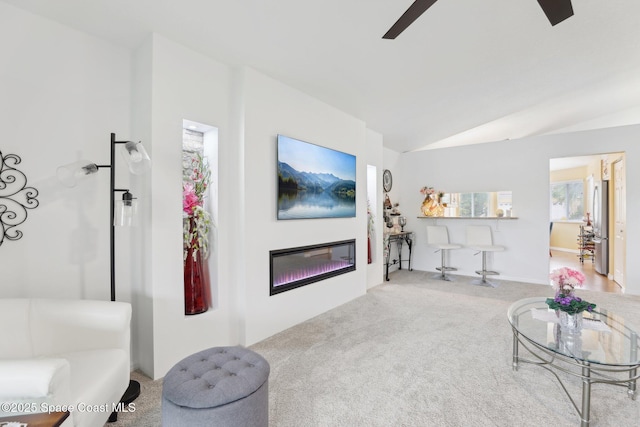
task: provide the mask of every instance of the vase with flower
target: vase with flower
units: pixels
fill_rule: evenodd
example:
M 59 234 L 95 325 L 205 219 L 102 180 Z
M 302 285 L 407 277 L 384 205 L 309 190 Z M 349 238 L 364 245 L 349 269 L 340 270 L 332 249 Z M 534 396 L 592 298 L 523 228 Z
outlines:
M 421 206 L 421 211 L 425 216 L 432 217 L 439 217 L 444 216 L 444 207 L 441 203 L 441 198 L 444 193 L 441 191 L 437 191 L 432 187 L 425 186 L 420 189 L 420 193 L 423 195 L 424 199 Z
M 551 283 L 555 291 L 555 298 L 546 298 L 546 304 L 557 313 L 561 328 L 574 332 L 579 331 L 582 326 L 583 311 L 591 312 L 597 305 L 586 301 L 575 295 L 575 288 L 583 285 L 585 277 L 582 273 L 576 270 L 565 267 L 552 271 L 550 275 Z
M 209 239 L 208 235 L 212 224 L 210 215 L 204 207 L 204 200 L 210 179 L 210 170 L 207 162 L 201 155 L 195 155 L 190 158 L 184 168 L 183 183 L 183 256 L 184 278 L 185 314 L 191 315 L 206 312 L 210 305 L 210 281 L 207 261 L 209 254 Z
M 585 277 L 583 273 L 577 270 L 566 267 L 562 267 L 554 270 L 550 273 L 551 286 L 555 289 L 555 294 L 574 295 L 576 287 L 582 287 Z

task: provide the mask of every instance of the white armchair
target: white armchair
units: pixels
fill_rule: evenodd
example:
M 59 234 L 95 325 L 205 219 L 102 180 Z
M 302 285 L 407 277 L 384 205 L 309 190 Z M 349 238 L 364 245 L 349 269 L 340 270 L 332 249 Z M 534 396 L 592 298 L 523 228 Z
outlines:
M 71 413 L 64 426 L 80 426 L 95 427 L 103 425 L 129 385 L 130 369 L 130 333 L 131 307 L 129 303 L 102 301 L 50 299 L 0 299 L 0 402 L 14 404 L 13 407 L 5 405 L 1 408 L 0 416 L 16 415 L 15 411 L 28 412 L 42 412 L 48 408 L 66 405 L 71 407 Z

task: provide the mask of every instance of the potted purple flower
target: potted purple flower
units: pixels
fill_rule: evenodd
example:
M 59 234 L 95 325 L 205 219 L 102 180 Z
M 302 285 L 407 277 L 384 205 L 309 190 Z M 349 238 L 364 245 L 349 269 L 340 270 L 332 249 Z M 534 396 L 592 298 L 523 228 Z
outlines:
M 561 327 L 576 331 L 581 329 L 583 311 L 591 312 L 596 306 L 596 304 L 590 303 L 575 295 L 575 288 L 583 285 L 585 277 L 582 273 L 576 270 L 565 267 L 552 271 L 550 275 L 551 283 L 555 290 L 555 298 L 546 298 L 546 304 L 557 313 L 559 318 Z

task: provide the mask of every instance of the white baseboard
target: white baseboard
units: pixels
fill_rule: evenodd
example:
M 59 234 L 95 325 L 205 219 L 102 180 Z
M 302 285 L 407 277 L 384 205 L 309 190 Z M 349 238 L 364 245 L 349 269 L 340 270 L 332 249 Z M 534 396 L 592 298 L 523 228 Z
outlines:
M 575 249 L 571 249 L 559 247 L 550 247 L 550 249 L 555 251 L 564 252 L 575 254 L 579 254 L 580 252 L 579 250 Z

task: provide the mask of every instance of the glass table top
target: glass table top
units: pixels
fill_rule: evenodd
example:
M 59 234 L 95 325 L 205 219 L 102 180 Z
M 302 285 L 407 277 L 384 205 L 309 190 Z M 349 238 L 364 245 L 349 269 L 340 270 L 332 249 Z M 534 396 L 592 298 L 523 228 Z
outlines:
M 509 321 L 516 332 L 534 344 L 556 353 L 582 361 L 612 366 L 631 366 L 640 364 L 637 332 L 625 324 L 625 320 L 611 311 L 598 308 L 591 313 L 584 312 L 582 330 L 577 333 L 571 333 L 561 328 L 555 311 L 548 308 L 545 297 L 535 297 L 517 301 L 510 306 L 507 313 Z

